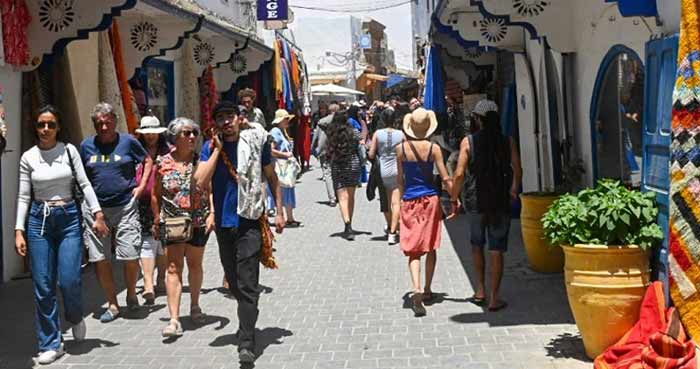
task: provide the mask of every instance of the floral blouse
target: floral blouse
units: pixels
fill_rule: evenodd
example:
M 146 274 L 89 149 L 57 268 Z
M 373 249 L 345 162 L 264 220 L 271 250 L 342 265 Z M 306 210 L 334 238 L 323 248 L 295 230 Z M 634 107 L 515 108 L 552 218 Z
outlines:
M 160 174 L 162 183 L 161 200 L 161 219 L 193 215 L 191 203 L 193 199 L 194 205 L 193 224 L 195 228 L 206 227 L 206 219 L 209 214 L 209 193 L 198 187 L 193 196 L 190 195 L 191 183 L 193 171 L 193 163 L 189 163 L 184 168 L 177 163 L 173 158 L 171 154 L 166 154 L 158 157 L 156 161 L 158 173 Z

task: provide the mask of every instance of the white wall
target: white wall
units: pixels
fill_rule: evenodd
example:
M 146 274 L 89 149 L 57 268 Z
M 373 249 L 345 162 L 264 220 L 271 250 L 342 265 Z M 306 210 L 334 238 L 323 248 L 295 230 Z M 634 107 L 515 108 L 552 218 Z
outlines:
M 576 35 L 577 51 L 574 56 L 574 116 L 575 128 L 574 137 L 577 154 L 586 162 L 586 176 L 589 186 L 593 181 L 593 171 L 590 114 L 592 96 L 597 74 L 603 59 L 610 49 L 617 44 L 621 44 L 633 49 L 643 61 L 645 44 L 650 38 L 652 34 L 644 23 L 637 18 L 623 18 L 616 6 L 608 5 L 601 1 L 575 1 L 576 10 L 573 26 L 577 30 Z M 655 34 L 659 32 L 652 18 L 647 22 Z
M 22 74 L 13 70 L 9 67 L 0 67 L 0 85 L 2 89 L 6 114 L 6 123 L 8 128 L 7 141 L 7 151 L 1 158 L 2 192 L 2 236 L 3 268 L 2 280 L 6 281 L 22 272 L 23 268 L 22 259 L 16 255 L 14 245 L 14 228 L 16 217 L 16 207 L 19 177 L 19 163 L 21 144 L 21 89 Z

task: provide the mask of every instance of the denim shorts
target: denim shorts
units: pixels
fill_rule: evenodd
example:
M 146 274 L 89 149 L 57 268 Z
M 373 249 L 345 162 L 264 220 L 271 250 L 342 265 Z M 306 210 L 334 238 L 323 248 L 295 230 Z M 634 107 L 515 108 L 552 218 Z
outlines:
M 488 243 L 490 251 L 497 251 L 506 252 L 508 247 L 508 240 L 511 220 L 509 214 L 503 214 L 498 216 L 494 224 L 486 226 L 482 223 L 483 214 L 472 212 L 467 212 L 467 216 L 470 233 L 470 239 L 472 246 L 483 247 Z

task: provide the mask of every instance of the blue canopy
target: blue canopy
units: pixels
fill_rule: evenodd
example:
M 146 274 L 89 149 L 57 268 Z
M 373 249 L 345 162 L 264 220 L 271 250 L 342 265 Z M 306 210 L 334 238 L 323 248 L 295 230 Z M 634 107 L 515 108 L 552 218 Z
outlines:
M 656 0 L 604 0 L 609 3 L 612 2 L 617 2 L 621 14 L 625 17 L 633 17 L 640 16 L 651 17 L 658 16 L 658 11 L 657 7 Z
M 403 76 L 398 74 L 390 74 L 387 81 L 386 82 L 386 88 L 391 88 L 399 84 L 404 81 L 407 78 Z
M 430 50 L 426 72 L 426 76 L 424 98 L 424 107 L 437 113 L 445 113 L 447 110 L 447 105 L 445 99 L 445 79 L 443 75 L 443 70 L 441 58 L 441 49 L 439 45 L 432 45 Z

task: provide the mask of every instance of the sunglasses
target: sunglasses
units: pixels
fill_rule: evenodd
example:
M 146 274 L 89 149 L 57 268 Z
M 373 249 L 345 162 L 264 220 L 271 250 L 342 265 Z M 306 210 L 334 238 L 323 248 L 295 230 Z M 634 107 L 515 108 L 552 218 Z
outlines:
M 198 137 L 199 133 L 198 131 L 194 130 L 183 130 L 181 133 L 183 137 L 194 137 L 194 138 Z
M 52 130 L 53 130 L 57 129 L 57 122 L 53 121 L 37 121 L 35 124 L 36 129 L 41 129 L 46 128 Z

